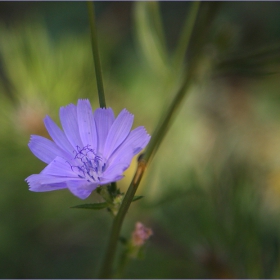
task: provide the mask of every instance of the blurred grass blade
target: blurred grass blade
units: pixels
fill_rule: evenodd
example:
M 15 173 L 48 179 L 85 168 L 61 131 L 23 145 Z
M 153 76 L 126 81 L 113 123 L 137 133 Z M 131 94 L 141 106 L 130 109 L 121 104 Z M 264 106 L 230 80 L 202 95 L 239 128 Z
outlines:
M 279 67 L 280 65 L 280 43 L 272 45 L 260 47 L 250 51 L 240 51 L 236 53 L 229 55 L 223 58 L 218 59 L 214 68 L 214 71 L 220 75 L 234 75 L 257 76 L 257 77 L 261 76 L 274 74 L 280 71 Z
M 200 2 L 198 1 L 194 1 L 196 2 L 193 2 L 190 10 L 185 20 L 185 22 L 175 51 L 174 58 L 175 69 L 179 70 L 184 60 L 184 59 L 192 32 L 199 8 Z
M 102 202 L 104 203 L 97 203 L 87 204 L 79 205 L 71 207 L 72 208 L 87 209 L 94 210 L 98 210 L 103 209 L 107 207 L 108 207 L 108 206 L 107 202 Z
M 236 52 L 236 53 L 230 55 L 226 58 L 221 61 L 221 64 L 230 63 L 239 61 L 250 60 L 269 60 L 273 58 L 278 56 L 280 59 L 280 41 L 279 43 L 271 45 L 263 46 L 260 47 L 252 50 L 246 51 L 245 50 Z
M 161 15 L 160 12 L 159 2 L 155 1 L 150 1 L 152 2 L 147 2 L 147 4 L 150 10 L 151 14 L 151 20 L 153 23 L 155 29 L 155 33 L 157 34 L 159 42 L 163 49 L 163 51 L 166 55 L 167 54 L 166 43 L 164 32 L 163 28 Z
M 10 96 L 9 100 L 17 112 L 21 109 L 25 112 L 34 112 L 35 116 L 31 119 L 41 120 L 48 113 L 57 112 L 62 104 L 70 103 L 82 96 L 86 97 L 91 90 L 96 87 L 96 80 L 92 78 L 92 62 L 88 58 L 88 54 L 91 50 L 87 34 L 78 34 L 75 38 L 66 33 L 53 43 L 53 41 L 45 24 L 39 19 L 34 20 L 31 18 L 23 23 L 6 26 L 0 22 L 0 32 L 1 36 L 0 53 L 1 70 L 4 74 L 0 74 L 1 95 Z M 28 135 L 35 132 L 26 129 L 30 126 L 26 123 L 20 126 L 26 130 Z M 19 121 L 25 122 L 26 118 L 20 117 Z
M 155 19 L 155 14 L 158 14 L 157 7 L 152 3 L 139 1 L 134 3 L 135 7 L 134 10 L 134 14 L 137 38 L 139 44 L 143 52 L 149 63 L 154 70 L 159 73 L 165 73 L 169 70 L 167 63 L 168 59 L 167 57 L 166 48 L 163 37 L 163 32 L 158 15 Z

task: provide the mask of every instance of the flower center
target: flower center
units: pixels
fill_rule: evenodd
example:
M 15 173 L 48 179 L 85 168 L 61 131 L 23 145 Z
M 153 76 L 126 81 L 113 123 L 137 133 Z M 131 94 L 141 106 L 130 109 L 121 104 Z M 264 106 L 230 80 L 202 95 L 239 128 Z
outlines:
M 85 179 L 89 182 L 93 182 L 100 181 L 100 177 L 105 170 L 106 168 L 106 160 L 101 156 L 97 155 L 94 151 L 94 150 L 89 147 L 91 145 L 88 145 L 82 148 L 78 147 L 77 146 L 76 154 L 74 158 L 75 165 L 71 165 L 72 170 L 76 173 L 77 173 L 78 177 Z

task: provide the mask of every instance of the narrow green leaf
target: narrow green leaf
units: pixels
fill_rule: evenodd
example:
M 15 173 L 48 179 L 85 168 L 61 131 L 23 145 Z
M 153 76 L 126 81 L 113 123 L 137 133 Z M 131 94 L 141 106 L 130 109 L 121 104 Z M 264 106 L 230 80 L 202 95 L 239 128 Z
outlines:
M 187 17 L 186 18 L 183 28 L 181 32 L 175 52 L 174 57 L 174 61 L 175 67 L 179 70 L 184 61 L 185 56 L 189 45 L 189 41 L 191 37 L 193 30 L 194 25 L 197 17 L 200 4 L 200 1 L 196 1 L 191 4 L 190 11 Z
M 79 205 L 71 207 L 71 208 L 75 208 L 86 209 L 98 210 L 108 207 L 108 206 L 107 202 L 102 202 L 104 203 L 97 203 L 87 204 Z
M 219 75 L 239 75 L 251 77 L 257 77 L 269 75 L 274 74 L 279 72 L 280 58 L 280 45 L 278 42 L 276 45 L 266 46 L 260 47 L 253 50 L 248 51 L 244 50 L 240 50 L 237 52 L 227 55 L 228 57 L 221 58 L 217 60 L 214 71 Z
M 144 197 L 145 196 L 134 196 L 133 200 L 131 201 L 133 202 L 138 200 Z
M 161 74 L 165 74 L 169 73 L 168 60 L 166 45 L 164 37 L 163 30 L 161 23 L 160 15 L 158 15 L 158 5 L 144 1 L 135 1 L 135 16 L 136 36 L 142 51 L 150 65 L 156 72 Z

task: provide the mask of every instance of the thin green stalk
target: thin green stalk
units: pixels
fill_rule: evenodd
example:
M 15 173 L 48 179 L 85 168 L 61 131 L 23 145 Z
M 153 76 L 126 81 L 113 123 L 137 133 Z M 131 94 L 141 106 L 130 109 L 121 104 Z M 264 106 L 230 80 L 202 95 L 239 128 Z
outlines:
M 163 29 L 162 21 L 160 13 L 159 4 L 159 2 L 157 1 L 150 1 L 152 2 L 147 2 L 147 5 L 149 5 L 151 13 L 151 18 L 153 21 L 156 33 L 158 35 L 159 41 L 164 53 L 164 57 L 166 57 L 167 54 L 165 37 Z
M 91 35 L 92 50 L 93 54 L 95 71 L 97 84 L 98 92 L 100 107 L 106 108 L 106 105 L 104 91 L 102 76 L 101 65 L 99 55 L 97 39 L 97 34 L 96 30 L 95 21 L 94 7 L 93 2 L 89 1 L 87 1 L 87 3 L 89 18 L 90 23 Z
M 142 158 L 138 162 L 138 167 L 131 183 L 121 205 L 118 213 L 114 219 L 108 245 L 99 276 L 101 278 L 110 278 L 112 274 L 112 270 L 114 258 L 116 251 L 120 232 L 123 220 L 137 190 L 142 178 L 147 165 L 158 148 L 164 137 L 178 108 L 193 82 L 194 82 L 196 66 L 201 48 L 195 48 L 194 53 L 188 65 L 188 71 L 185 80 L 182 85 L 162 120 L 157 127 L 149 144 L 148 144 L 146 152 Z M 214 9 L 210 9 L 207 18 L 209 21 L 205 28 L 206 29 L 208 28 L 215 11 L 216 7 Z M 199 36 L 204 36 L 204 32 L 201 32 L 196 39 L 202 41 Z M 194 28 L 194 23 L 191 27 Z
M 124 218 L 127 211 L 130 205 L 135 194 L 144 172 L 146 165 L 144 161 L 140 161 L 138 164 L 138 167 L 133 179 L 124 198 L 119 210 L 113 222 L 111 233 L 109 238 L 109 242 L 107 246 L 107 249 L 100 272 L 99 277 L 100 279 L 111 278 L 112 273 L 112 269 L 114 258 L 116 252 L 117 244 L 119 239 L 119 235 Z
M 200 1 L 194 1 L 192 4 L 189 14 L 186 18 L 182 32 L 178 42 L 177 47 L 175 51 L 174 58 L 175 69 L 179 70 L 180 71 L 181 66 L 183 63 L 187 48 L 188 47 L 191 36 L 196 19 L 200 4 Z
M 182 101 L 185 94 L 190 85 L 193 80 L 193 76 L 195 64 L 195 58 L 191 64 L 189 64 L 189 71 L 186 77 L 185 81 L 175 97 L 166 114 L 155 131 L 147 148 L 147 150 L 143 158 L 139 160 L 137 170 L 120 207 L 119 211 L 114 220 L 113 223 L 108 245 L 103 261 L 100 273 L 99 278 L 110 278 L 112 274 L 112 269 L 118 241 L 121 228 L 125 215 L 131 203 L 139 185 L 143 175 L 146 168 L 147 163 L 151 157 L 151 156 L 158 147 L 164 136 L 166 131 L 170 124 L 171 119 L 173 115 Z
M 130 205 L 139 185 L 145 170 L 148 162 L 152 155 L 158 147 L 166 132 L 170 124 L 173 115 L 178 108 L 187 90 L 191 84 L 193 75 L 193 71 L 191 68 L 187 76 L 186 80 L 181 88 L 178 92 L 162 122 L 160 124 L 155 131 L 148 146 L 143 158 L 139 161 L 137 170 L 122 203 L 118 213 L 114 220 L 108 245 L 106 254 L 104 259 L 103 264 L 99 278 L 110 278 L 112 272 L 111 270 L 113 265 L 114 257 L 121 228 L 125 215 Z
M 148 163 L 157 150 L 165 135 L 170 126 L 172 120 L 175 114 L 183 100 L 187 92 L 193 81 L 193 79 L 194 65 L 189 71 L 189 72 L 183 84 L 179 90 L 178 91 L 170 106 L 164 115 L 161 119 L 161 121 L 154 131 L 153 136 L 150 141 L 145 152 L 143 159 Z
M 114 275 L 115 278 L 122 278 L 123 275 L 128 264 L 130 260 L 129 255 L 128 257 L 128 252 L 126 249 L 122 254 L 120 258 L 120 262 L 116 271 Z
M 164 136 L 166 131 L 170 124 L 173 115 L 178 108 L 187 90 L 192 83 L 193 71 L 191 68 L 185 82 L 181 88 L 178 92 L 167 113 L 163 120 L 157 128 L 154 133 L 148 146 L 143 158 L 139 160 L 137 170 L 125 196 L 121 205 L 118 213 L 113 222 L 113 224 L 106 253 L 104 258 L 99 277 L 102 279 L 111 277 L 113 263 L 119 237 L 120 230 L 126 213 L 130 205 L 139 185 L 145 170 L 148 162 L 152 155 L 158 147 Z

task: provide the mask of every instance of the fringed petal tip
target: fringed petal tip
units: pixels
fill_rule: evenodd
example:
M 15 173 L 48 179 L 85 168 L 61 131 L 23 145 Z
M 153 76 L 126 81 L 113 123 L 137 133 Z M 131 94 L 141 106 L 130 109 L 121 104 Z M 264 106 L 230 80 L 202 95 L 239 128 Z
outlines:
M 33 174 L 25 179 L 25 180 L 28 184 L 29 188 L 30 191 L 39 192 L 51 191 L 56 190 L 67 188 L 67 186 L 63 178 L 52 176 L 41 174 Z
M 109 158 L 112 154 L 126 139 L 130 132 L 133 123 L 134 115 L 130 113 L 125 109 L 123 109 L 117 117 L 113 123 L 110 129 L 105 143 L 104 148 L 103 154 L 105 158 Z
M 93 184 L 95 183 L 90 184 L 86 182 L 80 181 L 73 181 L 75 180 L 67 182 L 67 186 L 70 191 L 76 196 L 81 199 L 85 199 L 97 188 L 99 184 Z

